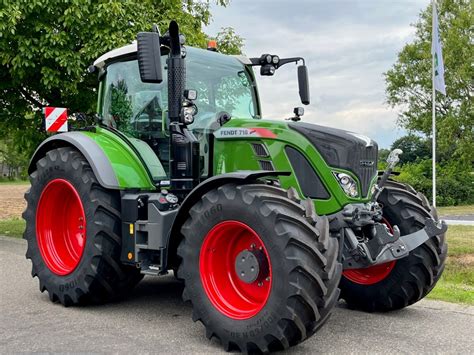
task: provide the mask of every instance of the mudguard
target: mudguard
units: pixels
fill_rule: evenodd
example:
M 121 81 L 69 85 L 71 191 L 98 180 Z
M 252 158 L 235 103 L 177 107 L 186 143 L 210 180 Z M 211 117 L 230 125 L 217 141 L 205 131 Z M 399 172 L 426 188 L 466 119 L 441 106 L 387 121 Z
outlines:
M 203 194 L 210 190 L 228 183 L 243 183 L 256 180 L 263 177 L 276 176 L 289 176 L 291 172 L 281 171 L 237 171 L 235 172 L 227 173 L 211 177 L 198 185 L 186 196 L 180 208 L 180 211 L 186 211 L 195 203 L 200 199 Z
M 144 165 L 136 154 L 123 142 L 119 138 L 102 129 L 100 133 L 80 132 L 70 132 L 53 135 L 41 143 L 34 153 L 29 165 L 28 172 L 30 174 L 35 170 L 37 161 L 43 157 L 49 150 L 68 146 L 76 148 L 86 158 L 99 182 L 104 188 L 111 189 L 118 189 L 137 188 L 143 190 L 155 190 L 154 185 Z
M 227 173 L 214 176 L 202 182 L 190 192 L 181 205 L 178 213 L 174 221 L 171 232 L 167 236 L 168 240 L 166 242 L 168 255 L 172 258 L 176 255 L 176 251 L 180 240 L 180 230 L 187 217 L 188 211 L 206 192 L 228 183 L 234 183 L 241 184 L 250 183 L 260 178 L 274 176 L 288 176 L 292 173 L 288 171 L 237 171 L 235 172 Z M 168 264 L 168 257 L 165 263 L 167 263 L 166 267 L 173 263 L 172 259 Z

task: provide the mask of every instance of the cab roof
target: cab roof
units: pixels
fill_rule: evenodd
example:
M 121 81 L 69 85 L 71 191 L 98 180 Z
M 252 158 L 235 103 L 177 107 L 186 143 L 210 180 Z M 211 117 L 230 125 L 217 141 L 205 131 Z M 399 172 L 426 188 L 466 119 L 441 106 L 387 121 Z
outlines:
M 105 67 L 106 63 L 114 59 L 114 58 L 118 58 L 124 56 L 131 55 L 137 52 L 137 42 L 133 41 L 131 44 L 120 47 L 112 50 L 104 54 L 94 61 L 93 65 L 99 69 Z M 251 63 L 248 57 L 241 55 L 231 55 L 243 64 L 246 65 Z M 199 50 L 211 54 L 216 54 L 216 52 L 209 51 L 202 49 L 196 48 L 192 49 Z

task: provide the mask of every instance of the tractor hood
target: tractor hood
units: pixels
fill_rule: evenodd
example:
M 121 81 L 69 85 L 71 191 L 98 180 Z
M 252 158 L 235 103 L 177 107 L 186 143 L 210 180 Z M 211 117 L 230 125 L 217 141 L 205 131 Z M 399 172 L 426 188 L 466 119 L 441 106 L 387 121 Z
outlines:
M 300 133 L 314 145 L 329 166 L 350 171 L 356 175 L 361 183 L 362 195 L 367 196 L 369 187 L 371 182 L 377 173 L 377 164 L 378 146 L 376 142 L 363 135 L 343 130 L 307 123 L 297 122 L 287 124 L 290 128 Z

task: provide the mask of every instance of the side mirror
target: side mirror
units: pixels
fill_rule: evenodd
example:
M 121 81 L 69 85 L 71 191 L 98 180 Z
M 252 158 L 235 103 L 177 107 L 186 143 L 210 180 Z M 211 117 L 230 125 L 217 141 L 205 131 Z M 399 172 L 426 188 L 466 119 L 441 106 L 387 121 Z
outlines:
M 140 32 L 137 36 L 137 55 L 141 80 L 142 82 L 149 83 L 161 83 L 163 80 L 163 76 L 161 63 L 160 34 L 157 32 Z
M 304 105 L 308 105 L 310 102 L 309 84 L 308 73 L 307 67 L 305 65 L 301 65 L 297 67 L 298 73 L 298 77 L 299 93 L 301 101 Z

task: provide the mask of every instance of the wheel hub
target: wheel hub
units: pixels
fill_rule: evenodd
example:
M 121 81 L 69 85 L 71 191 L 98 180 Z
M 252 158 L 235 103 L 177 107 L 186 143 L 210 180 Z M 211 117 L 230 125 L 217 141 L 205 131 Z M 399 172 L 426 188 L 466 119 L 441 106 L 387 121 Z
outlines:
M 250 249 L 252 250 L 244 250 L 238 254 L 235 260 L 235 271 L 240 280 L 246 283 L 250 284 L 258 280 L 259 281 L 263 280 L 268 274 L 268 263 L 264 253 L 260 250 Z

